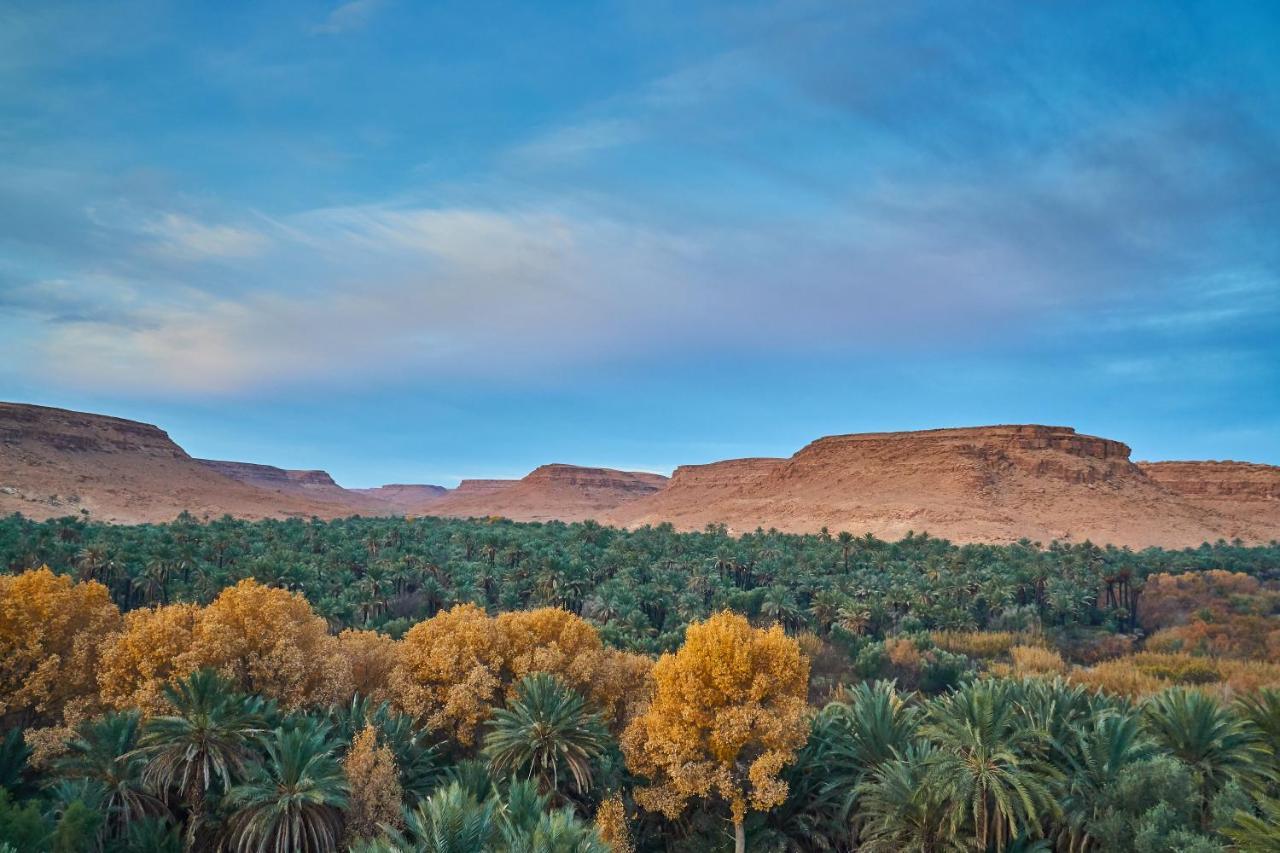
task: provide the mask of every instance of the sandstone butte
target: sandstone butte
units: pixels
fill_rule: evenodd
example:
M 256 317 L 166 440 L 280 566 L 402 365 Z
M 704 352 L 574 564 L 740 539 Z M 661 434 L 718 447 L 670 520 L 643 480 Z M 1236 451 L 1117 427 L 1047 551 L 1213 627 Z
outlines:
M 739 459 L 678 467 L 669 481 L 661 475 L 559 464 L 544 465 L 520 480 L 464 480 L 456 490 L 420 484 L 394 484 L 371 489 L 344 489 L 323 471 L 294 471 L 264 465 L 194 460 L 157 427 L 122 419 L 12 403 L 0 403 L 0 512 L 46 519 L 88 510 L 93 518 L 117 522 L 164 521 L 185 509 L 200 517 L 261 517 L 426 514 L 459 517 L 501 516 L 528 521 L 589 519 L 629 527 L 669 522 L 681 530 L 696 530 L 718 522 L 737 534 L 760 527 L 792 532 L 841 531 L 896 539 L 912 530 L 961 542 L 1089 541 L 1127 546 L 1191 546 L 1221 538 L 1260 542 L 1280 538 L 1280 467 L 1236 462 L 1131 462 L 1129 448 L 1121 442 L 1079 434 L 1069 427 L 1014 425 L 832 436 L 816 440 L 788 458 Z

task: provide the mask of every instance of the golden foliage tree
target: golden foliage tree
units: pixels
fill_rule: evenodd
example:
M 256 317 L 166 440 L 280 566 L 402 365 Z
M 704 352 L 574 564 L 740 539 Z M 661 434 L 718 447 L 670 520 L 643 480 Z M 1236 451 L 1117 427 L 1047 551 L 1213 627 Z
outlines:
M 14 576 L 0 576 L 0 723 L 25 725 L 68 722 L 93 701 L 97 694 L 96 674 L 102 639 L 118 630 L 122 619 L 106 588 L 97 582 L 75 583 L 68 577 L 56 575 L 46 566 Z
M 627 823 L 625 805 L 620 794 L 615 793 L 604 800 L 598 808 L 595 817 L 595 826 L 600 839 L 615 853 L 633 853 L 634 849 Z
M 190 651 L 182 663 L 191 670 L 208 667 L 218 670 L 245 693 L 259 693 L 276 699 L 287 708 L 297 708 L 312 702 L 340 701 L 350 694 L 350 674 L 337 651 L 335 639 L 329 636 L 325 620 L 316 615 L 303 595 L 269 587 L 248 578 L 224 590 L 199 616 Z
M 504 613 L 494 618 L 473 604 L 461 604 L 414 626 L 399 645 L 396 665 L 391 675 L 391 690 L 401 710 L 465 746 L 474 744 L 479 726 L 490 717 L 493 709 L 502 705 L 521 678 L 536 671 L 554 674 L 587 697 L 615 724 L 624 719 L 643 693 L 650 664 L 647 659 L 605 648 L 591 623 L 567 611 L 551 608 Z
M 464 745 L 473 745 L 478 727 L 487 718 L 500 693 L 503 649 L 494 621 L 474 604 L 462 604 L 417 624 L 407 632 L 400 645 L 397 665 L 392 674 L 392 687 L 397 702 L 405 712 L 417 718 L 433 731 L 440 732 Z
M 120 710 L 137 708 L 149 716 L 164 712 L 167 704 L 163 696 L 164 687 L 181 679 L 192 671 L 190 664 L 192 641 L 201 613 L 199 606 L 189 604 L 175 604 L 156 608 L 131 611 L 124 616 L 124 630 L 105 641 L 98 678 L 101 699 L 105 705 Z
M 727 803 L 734 824 L 736 851 L 745 850 L 744 819 L 748 808 L 765 811 L 785 801 L 787 785 L 778 775 L 804 743 L 808 734 L 806 696 L 809 663 L 796 644 L 777 625 L 768 630 L 753 629 L 744 617 L 726 611 L 689 626 L 683 646 L 674 654 L 662 655 L 653 670 L 654 694 L 646 712 L 635 719 L 624 734 L 623 749 L 629 768 L 651 780 L 651 786 L 636 791 L 636 799 L 643 807 L 676 818 L 690 798 L 718 798 Z
M 381 833 L 381 824 L 398 825 L 401 820 L 401 802 L 403 794 L 393 753 L 387 746 L 378 744 L 377 729 L 368 724 L 354 739 L 343 763 L 343 769 L 351 790 L 346 817 L 346 834 L 349 842 L 375 837 Z
M 389 687 L 391 674 L 396 662 L 397 642 L 390 637 L 377 631 L 346 629 L 337 636 L 336 650 L 350 671 L 351 689 L 370 700 L 375 706 L 392 698 Z

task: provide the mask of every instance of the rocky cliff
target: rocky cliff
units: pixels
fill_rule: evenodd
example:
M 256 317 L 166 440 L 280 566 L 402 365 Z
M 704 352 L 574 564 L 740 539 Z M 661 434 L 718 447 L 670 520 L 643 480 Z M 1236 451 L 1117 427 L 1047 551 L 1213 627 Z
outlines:
M 501 516 L 522 521 L 542 521 L 549 520 L 578 521 L 601 516 L 632 500 L 654 493 L 666 484 L 668 478 L 656 474 L 558 464 L 540 466 L 520 481 L 462 481 L 458 489 L 447 497 L 425 508 L 427 514 L 457 517 Z
M 1138 462 L 1138 467 L 1151 479 L 1188 502 L 1205 509 L 1248 520 L 1261 527 L 1280 527 L 1280 466 L 1231 461 L 1168 461 L 1164 462 Z
M 170 520 L 185 509 L 199 516 L 215 517 L 227 513 L 250 518 L 344 514 L 342 509 L 321 501 L 271 493 L 231 478 L 193 459 L 162 430 L 152 425 L 112 417 L 16 403 L 0 403 L 0 513 L 18 512 L 39 519 L 87 512 L 96 519 L 129 523 Z
M 450 490 L 442 486 L 427 484 L 387 484 L 380 487 L 348 490 L 379 501 L 392 507 L 399 513 L 408 513 L 417 514 L 430 504 L 435 503 L 449 494 Z
M 631 526 L 669 521 L 682 529 L 699 529 L 710 523 L 725 523 L 738 532 L 761 527 L 808 533 L 823 528 L 897 539 L 912 530 L 960 541 L 1091 540 L 1139 547 L 1152 544 L 1191 545 L 1221 536 L 1265 540 L 1275 533 L 1268 525 L 1195 505 L 1155 483 L 1129 459 L 1129 448 L 1121 442 L 1076 433 L 1072 428 L 1038 425 L 999 426 L 833 436 L 816 440 L 786 460 L 744 460 L 678 469 L 667 490 L 611 512 L 608 521 Z

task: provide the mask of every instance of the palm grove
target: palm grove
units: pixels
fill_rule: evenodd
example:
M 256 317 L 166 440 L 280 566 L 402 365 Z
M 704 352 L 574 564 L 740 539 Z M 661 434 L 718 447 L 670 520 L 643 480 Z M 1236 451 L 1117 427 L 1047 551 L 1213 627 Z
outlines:
M 666 526 L 624 531 L 588 524 L 517 524 L 499 520 L 198 521 L 185 515 L 169 525 L 107 526 L 71 518 L 39 523 L 12 516 L 0 527 L 0 850 L 464 851 L 775 850 L 1278 850 L 1280 816 L 1280 549 L 1221 542 L 1183 551 L 1132 551 L 1083 545 L 956 546 L 921 534 L 892 543 L 845 533 L 798 536 L 760 530 L 736 538 L 720 527 L 683 535 Z

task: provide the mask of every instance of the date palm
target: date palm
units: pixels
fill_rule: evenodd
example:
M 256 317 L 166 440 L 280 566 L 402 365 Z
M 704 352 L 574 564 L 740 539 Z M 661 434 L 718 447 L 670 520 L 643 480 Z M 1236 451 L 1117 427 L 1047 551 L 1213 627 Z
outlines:
M 1066 753 L 1070 771 L 1066 780 L 1064 807 L 1066 824 L 1061 842 L 1069 851 L 1094 849 L 1106 839 L 1093 837 L 1091 826 L 1102 816 L 1103 803 L 1109 791 L 1113 790 L 1122 771 L 1138 763 L 1150 760 L 1157 752 L 1154 742 L 1144 733 L 1136 717 L 1113 712 L 1108 712 L 1079 726 L 1073 733 L 1074 742 Z
M 343 812 L 349 804 L 349 787 L 340 764 L 334 756 L 336 742 L 328 738 L 328 726 L 308 722 L 290 729 L 278 728 L 265 742 L 265 761 L 252 766 L 246 780 L 229 791 L 226 804 L 232 811 L 229 821 L 229 844 L 234 853 L 330 853 L 337 850 L 343 827 Z
M 508 708 L 495 711 L 483 749 L 495 778 L 512 774 L 528 779 L 536 779 L 542 791 L 561 793 L 562 781 L 570 783 L 575 792 L 584 793 L 591 788 L 594 762 L 608 749 L 609 735 L 600 715 L 587 709 L 582 697 L 555 677 L 544 672 L 527 676 L 517 685 L 515 697 Z
M 1048 786 L 1056 772 L 1042 758 L 1048 736 L 1042 730 L 1032 726 L 1019 713 L 1009 684 L 989 681 L 977 683 L 935 701 L 922 731 L 941 748 L 931 763 L 931 778 L 938 784 L 940 793 L 956 808 L 965 810 L 974 822 L 974 845 L 979 849 L 1003 850 L 1021 831 L 1036 832 L 1043 816 L 1059 811 Z
M 938 853 L 963 850 L 964 846 L 956 835 L 954 816 L 932 779 L 933 767 L 940 757 L 936 747 L 922 741 L 905 749 L 901 756 L 876 766 L 858 786 L 857 795 L 863 826 L 858 849 L 873 853 Z
M 1143 719 L 1146 727 L 1158 744 L 1194 770 L 1201 779 L 1201 809 L 1202 827 L 1207 829 L 1210 821 L 1211 798 L 1229 781 L 1234 780 L 1247 788 L 1256 789 L 1276 775 L 1270 765 L 1275 758 L 1266 748 L 1261 734 L 1250 724 L 1205 694 L 1185 688 L 1175 688 L 1152 697 L 1143 708 Z
M 266 731 L 266 706 L 259 700 L 238 695 L 228 682 L 210 670 L 201 670 L 163 692 L 175 713 L 152 718 L 145 726 L 137 752 L 147 763 L 142 777 L 156 791 L 175 791 L 187 807 L 186 843 L 189 850 L 194 847 L 197 832 L 204 818 L 206 800 L 212 788 L 228 789 L 240 778 L 254 755 L 254 741 Z
M 123 713 L 110 713 L 101 718 L 82 723 L 67 745 L 67 754 L 57 761 L 55 769 L 63 777 L 74 780 L 88 780 L 100 786 L 103 793 L 101 808 L 105 818 L 102 827 L 104 837 L 111 839 L 125 838 L 132 824 L 149 816 L 160 816 L 167 812 L 164 800 L 153 792 L 143 781 L 144 759 L 135 753 L 140 727 L 140 715 L 137 710 Z

